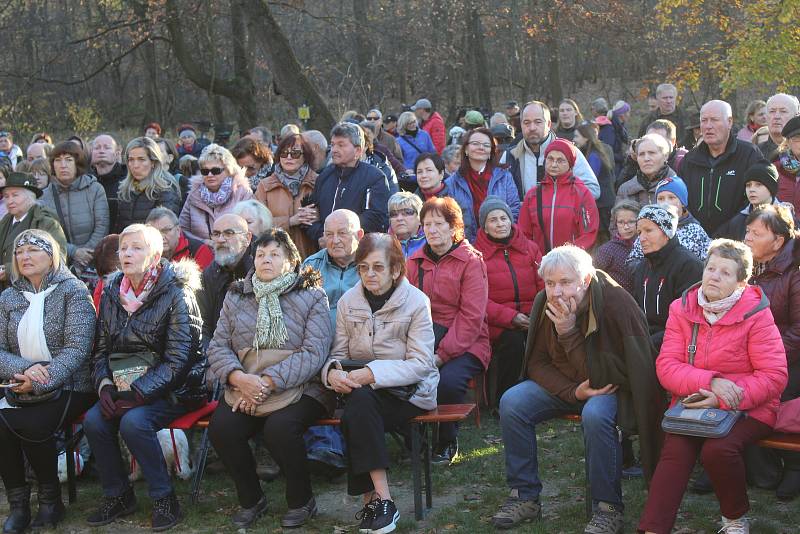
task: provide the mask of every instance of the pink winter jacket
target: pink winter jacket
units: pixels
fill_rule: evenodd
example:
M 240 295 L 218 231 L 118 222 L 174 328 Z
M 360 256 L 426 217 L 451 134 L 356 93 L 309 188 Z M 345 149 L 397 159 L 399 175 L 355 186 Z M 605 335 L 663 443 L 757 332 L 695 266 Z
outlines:
M 253 198 L 252 188 L 245 177 L 234 177 L 231 194 L 226 203 L 214 208 L 210 207 L 201 199 L 200 188 L 203 182 L 202 177 L 193 181 L 179 218 L 179 225 L 186 235 L 192 238 L 204 241 L 210 239 L 210 234 L 216 218 L 225 213 L 229 213 L 238 202 Z M 254 240 L 258 237 L 254 236 Z
M 759 286 L 748 286 L 739 301 L 718 321 L 712 326 L 707 322 L 697 301 L 699 282 L 671 304 L 663 343 L 656 364 L 657 375 L 663 387 L 673 395 L 672 402 L 703 389 L 710 390 L 711 379 L 719 377 L 733 381 L 745 391 L 739 407 L 752 417 L 770 426 L 775 424 L 780 397 L 787 383 L 787 362 L 782 340 L 771 313 L 768 300 Z M 693 367 L 688 362 L 687 348 L 691 340 L 692 325 L 700 323 L 697 340 L 697 350 Z M 729 409 L 720 398 L 720 408 Z

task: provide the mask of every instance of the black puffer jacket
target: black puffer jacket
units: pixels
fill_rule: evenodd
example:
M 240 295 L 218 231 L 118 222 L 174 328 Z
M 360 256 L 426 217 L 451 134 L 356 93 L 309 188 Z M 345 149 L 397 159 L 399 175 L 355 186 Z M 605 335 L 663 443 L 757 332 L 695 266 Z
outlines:
M 167 190 L 160 192 L 153 201 L 147 197 L 145 193 L 139 193 L 133 192 L 129 202 L 118 198 L 117 205 L 117 214 L 115 223 L 112 228 L 114 233 L 120 233 L 126 227 L 135 223 L 144 223 L 148 215 L 153 208 L 162 206 L 168 208 L 173 211 L 176 215 L 180 215 L 181 209 L 181 198 L 179 188 L 176 182 L 174 186 Z
M 107 355 L 114 353 L 155 352 L 159 361 L 131 385 L 132 389 L 147 401 L 175 395 L 176 400 L 190 409 L 198 408 L 207 399 L 204 378 L 206 359 L 201 347 L 201 320 L 195 294 L 200 285 L 200 271 L 192 260 L 183 260 L 174 264 L 162 259 L 162 271 L 155 286 L 139 310 L 130 315 L 122 306 L 119 293 L 123 273 L 115 274 L 110 284 L 104 288 L 100 304 L 92 377 L 96 391 L 105 380 L 111 380 L 112 375 Z

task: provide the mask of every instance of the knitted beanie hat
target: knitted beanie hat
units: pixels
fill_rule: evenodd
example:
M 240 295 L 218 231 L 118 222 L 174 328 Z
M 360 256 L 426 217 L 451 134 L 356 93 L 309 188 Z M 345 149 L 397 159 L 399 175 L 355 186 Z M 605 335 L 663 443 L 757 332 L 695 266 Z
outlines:
M 678 225 L 678 216 L 667 208 L 668 206 L 660 204 L 651 204 L 643 207 L 639 213 L 637 220 L 647 219 L 657 225 L 664 233 L 668 238 L 672 239 L 676 233 Z
M 556 138 L 547 145 L 544 152 L 545 159 L 549 153 L 553 151 L 558 151 L 562 153 L 568 161 L 571 170 L 574 167 L 577 156 L 577 150 L 574 144 L 568 140 L 560 138 Z
M 674 177 L 667 177 L 658 182 L 656 186 L 656 196 L 663 191 L 668 191 L 674 194 L 681 202 L 684 208 L 688 208 L 688 191 L 684 181 L 676 176 Z
M 513 220 L 513 216 L 510 207 L 501 197 L 491 195 L 486 197 L 486 198 L 480 207 L 479 214 L 479 223 L 481 228 L 485 229 L 485 223 L 488 216 L 492 211 L 500 209 L 504 211 L 512 222 Z
M 759 164 L 755 164 L 746 171 L 744 177 L 745 184 L 750 181 L 755 181 L 759 182 L 768 188 L 773 198 L 776 197 L 778 190 L 778 180 L 779 178 L 777 168 L 772 164 L 767 164 L 761 163 Z

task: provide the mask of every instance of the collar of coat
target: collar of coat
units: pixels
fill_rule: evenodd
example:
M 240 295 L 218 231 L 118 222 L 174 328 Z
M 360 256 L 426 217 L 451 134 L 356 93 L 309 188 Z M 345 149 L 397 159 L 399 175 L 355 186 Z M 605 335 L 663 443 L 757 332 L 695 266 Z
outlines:
M 748 285 L 741 298 L 725 315 L 714 324 L 722 326 L 734 324 L 748 319 L 757 313 L 770 307 L 769 300 L 762 288 L 756 285 Z M 699 323 L 706 323 L 702 307 L 698 304 L 697 297 L 702 281 L 700 281 L 686 289 L 681 296 L 681 305 L 690 320 Z
M 306 289 L 322 287 L 322 279 L 319 271 L 310 266 L 303 267 L 301 264 L 294 271 L 299 275 L 294 283 L 280 294 L 284 295 L 296 289 Z M 237 281 L 230 285 L 230 290 L 243 295 L 250 294 L 254 294 L 252 282 L 252 277 L 255 271 L 252 267 L 243 279 Z
M 412 286 L 404 276 L 395 290 L 388 300 L 381 309 L 375 312 L 375 315 L 387 313 L 393 310 L 403 307 L 409 298 Z M 349 290 L 354 292 L 355 298 L 348 304 L 351 311 L 363 312 L 368 316 L 374 315 L 364 293 L 362 282 L 359 280 L 354 287 Z

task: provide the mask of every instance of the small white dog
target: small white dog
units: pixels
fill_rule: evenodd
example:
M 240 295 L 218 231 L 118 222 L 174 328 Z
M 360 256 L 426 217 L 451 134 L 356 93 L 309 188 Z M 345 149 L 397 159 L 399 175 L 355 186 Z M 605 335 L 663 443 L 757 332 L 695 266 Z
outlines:
M 163 453 L 168 470 L 184 480 L 190 479 L 194 470 L 191 464 L 189 446 L 187 438 L 184 432 L 178 429 L 173 430 L 175 446 L 173 449 L 173 443 L 169 429 L 163 429 L 157 432 L 157 437 Z M 138 480 L 141 476 L 141 471 L 138 462 L 134 462 L 131 471 L 129 478 L 132 481 Z M 130 451 L 124 446 L 124 442 L 122 442 L 123 457 L 130 463 L 131 457 Z M 175 460 L 175 451 L 177 451 L 180 466 L 180 470 Z

